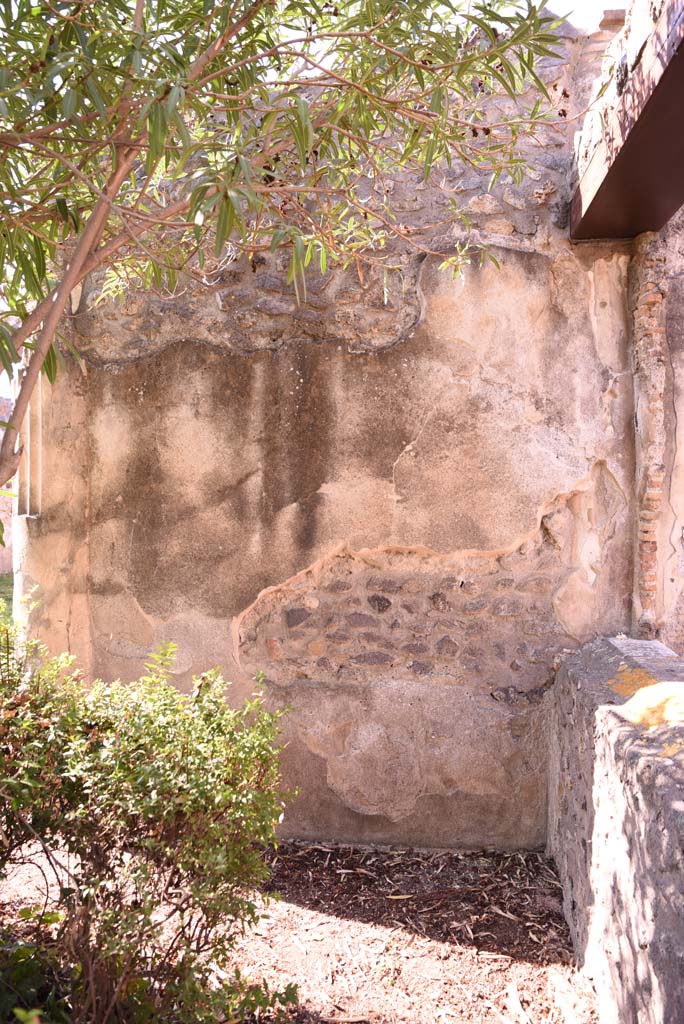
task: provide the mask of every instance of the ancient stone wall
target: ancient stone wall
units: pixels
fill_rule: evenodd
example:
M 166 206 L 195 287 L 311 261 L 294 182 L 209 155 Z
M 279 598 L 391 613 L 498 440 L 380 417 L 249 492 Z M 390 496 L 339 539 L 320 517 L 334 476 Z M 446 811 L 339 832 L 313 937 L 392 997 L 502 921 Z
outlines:
M 662 233 L 661 247 L 665 254 L 665 270 L 661 286 L 666 292 L 664 315 L 665 328 L 663 409 L 666 439 L 665 448 L 665 475 L 659 543 L 662 591 L 660 618 L 657 624 L 660 637 L 679 654 L 684 654 L 684 215 L 680 210 Z
M 680 210 L 659 234 L 646 234 L 634 240 L 630 270 L 629 299 L 632 340 L 631 364 L 634 376 L 636 464 L 635 491 L 638 512 L 634 526 L 635 572 L 632 628 L 636 636 L 662 638 L 678 652 L 684 652 L 684 477 L 682 471 L 682 426 L 684 414 L 682 347 L 684 335 L 682 281 L 684 274 L 684 217 Z M 617 110 L 629 82 L 637 97 L 649 87 L 642 61 L 648 46 L 662 46 L 676 24 L 678 6 L 660 0 L 634 0 L 625 10 L 607 11 L 602 22 L 622 26 L 605 50 L 602 69 L 592 89 L 594 100 L 575 139 L 575 176 L 585 175 L 590 191 L 599 183 L 597 167 L 610 162 L 610 154 L 603 151 L 612 137 L 608 124 L 618 116 Z M 629 118 L 634 114 L 629 106 L 619 115 Z M 592 179 L 591 165 L 597 172 Z
M 684 652 L 684 490 L 682 425 L 684 421 L 684 320 L 682 314 L 682 279 L 684 275 L 684 217 L 680 211 L 660 234 L 647 234 L 636 239 L 630 269 L 630 302 L 632 325 L 632 362 L 634 375 L 636 463 L 635 494 L 638 508 L 635 529 L 635 584 L 633 627 L 636 636 L 662 638 L 679 653 Z
M 667 407 L 672 385 L 668 377 L 668 344 L 665 325 L 666 263 L 665 247 L 657 234 L 647 234 L 637 238 L 631 266 L 631 294 L 637 457 L 635 489 L 638 504 L 635 597 L 635 625 L 639 634 L 647 638 L 657 636 L 659 622 L 662 618 L 664 564 L 662 556 L 664 515 L 664 507 L 667 497 L 666 461 L 669 436 L 667 420 Z
M 619 639 L 593 642 L 563 664 L 549 697 L 550 772 L 549 850 L 557 862 L 564 890 L 564 905 L 579 960 L 596 986 L 601 1024 L 673 1024 L 684 1019 L 684 707 L 684 661 L 661 643 Z
M 554 126 L 529 153 L 535 169 L 520 187 L 505 177 L 488 194 L 483 176 L 455 167 L 435 195 L 410 180 L 385 184 L 425 224 L 441 223 L 455 194 L 472 220 L 472 237 L 487 245 L 500 264 L 473 262 L 457 280 L 439 270 L 440 257 L 404 253 L 403 273 L 389 279 L 353 268 L 310 279 L 307 300 L 299 306 L 284 281 L 279 256 L 216 267 L 172 296 L 127 295 L 122 302 L 94 306 L 97 281 L 86 287 L 72 328 L 88 374 L 72 363 L 42 404 L 43 475 L 40 514 L 19 520 L 20 587 L 39 587 L 35 624 L 53 649 L 72 649 L 90 675 L 134 677 L 152 646 L 167 638 L 178 642 L 177 685 L 189 687 L 192 674 L 217 663 L 234 682 L 234 700 L 251 691 L 254 670 L 264 670 L 269 701 L 289 708 L 284 727 L 285 783 L 301 790 L 283 826 L 291 834 L 440 845 L 525 847 L 543 842 L 546 818 L 545 745 L 540 698 L 563 654 L 599 633 L 629 628 L 633 590 L 634 446 L 627 245 L 570 246 L 566 227 L 572 147 L 571 131 Z M 568 110 L 580 109 L 594 74 L 598 40 L 573 39 L 565 59 L 543 70 L 552 91 L 569 93 Z M 428 240 L 444 253 L 464 231 L 445 222 Z

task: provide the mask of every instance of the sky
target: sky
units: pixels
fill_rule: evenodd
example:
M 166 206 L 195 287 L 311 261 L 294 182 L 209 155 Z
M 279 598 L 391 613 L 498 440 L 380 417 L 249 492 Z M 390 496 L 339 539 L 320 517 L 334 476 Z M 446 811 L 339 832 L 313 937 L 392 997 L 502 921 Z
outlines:
M 600 0 L 575 0 L 575 4 L 570 0 L 552 0 L 547 4 L 556 14 L 561 15 L 568 11 L 567 20 L 580 29 L 591 32 L 596 30 L 602 18 L 604 9 L 612 9 L 624 6 L 618 3 L 610 4 L 609 2 L 604 5 Z

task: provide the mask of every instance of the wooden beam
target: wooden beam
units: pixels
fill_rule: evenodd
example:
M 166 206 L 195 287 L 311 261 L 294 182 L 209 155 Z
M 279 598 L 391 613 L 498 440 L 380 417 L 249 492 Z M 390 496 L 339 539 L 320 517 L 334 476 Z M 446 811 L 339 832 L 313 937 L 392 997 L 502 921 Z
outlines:
M 624 91 L 582 176 L 571 203 L 571 235 L 572 239 L 629 238 L 646 231 L 658 231 L 684 202 L 684 0 L 670 0 L 645 44 L 639 63 L 628 78 Z

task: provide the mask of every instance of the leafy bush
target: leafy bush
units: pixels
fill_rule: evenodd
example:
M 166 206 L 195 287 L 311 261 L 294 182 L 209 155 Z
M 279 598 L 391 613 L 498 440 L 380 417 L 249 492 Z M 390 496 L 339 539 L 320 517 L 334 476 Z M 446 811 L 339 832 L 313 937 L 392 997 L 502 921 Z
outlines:
M 17 941 L 8 936 L 5 941 L 0 941 L 0 1021 L 25 1021 L 30 1024 L 66 1024 L 70 1023 L 69 988 L 69 976 L 61 967 L 54 951 L 46 941 Z
M 170 644 L 151 659 L 146 676 L 131 684 L 99 682 L 88 688 L 66 659 L 46 660 L 34 668 L 35 651 L 21 651 L 10 629 L 0 633 L 0 868 L 20 856 L 27 843 L 39 843 L 59 891 L 55 945 L 71 970 L 70 993 L 72 1021 L 104 1024 L 110 1021 L 213 1022 L 282 1003 L 292 996 L 253 989 L 228 969 L 232 943 L 259 915 L 249 891 L 267 875 L 261 851 L 271 842 L 284 803 L 278 787 L 277 716 L 265 711 L 258 697 L 236 711 L 225 702 L 223 681 L 216 671 L 199 677 L 192 696 L 183 695 L 167 682 L 175 651 Z

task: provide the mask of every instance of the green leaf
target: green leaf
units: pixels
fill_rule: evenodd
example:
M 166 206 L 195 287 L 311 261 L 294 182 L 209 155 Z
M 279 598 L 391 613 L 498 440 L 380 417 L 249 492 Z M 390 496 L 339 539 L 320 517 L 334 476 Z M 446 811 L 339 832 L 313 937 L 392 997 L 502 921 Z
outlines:
M 307 104 L 301 96 L 297 96 L 295 100 L 295 118 L 292 128 L 300 164 L 302 170 L 306 170 L 310 151 L 313 146 L 314 135 Z
M 51 345 L 47 353 L 41 368 L 51 385 L 55 383 L 57 375 L 57 357 L 54 345 Z
M 170 90 L 164 105 L 167 120 L 172 117 L 176 112 L 177 106 L 182 105 L 185 95 L 185 91 L 183 87 L 179 85 L 173 85 Z
M 63 196 L 58 196 L 56 200 L 56 207 L 60 217 L 64 223 L 70 223 L 69 210 L 66 201 Z
M 10 357 L 13 362 L 20 362 L 20 356 L 14 344 L 12 332 L 6 325 L 0 322 L 0 349 L 4 347 L 7 351 Z
M 43 248 L 43 244 L 37 236 L 33 236 L 32 242 L 34 253 L 36 273 L 38 280 L 42 281 L 46 275 L 46 269 L 45 254 Z
M 173 122 L 178 130 L 181 141 L 184 147 L 189 150 L 193 146 L 193 141 L 183 118 L 181 114 L 178 110 L 174 110 L 172 117 Z
M 85 83 L 86 89 L 102 119 L 106 119 L 107 114 L 104 102 L 97 84 L 90 74 L 87 78 Z
M 151 172 L 163 153 L 166 139 L 167 127 L 167 121 L 165 109 L 161 102 L 155 102 L 150 106 L 148 117 L 148 154 L 146 164 L 148 174 Z
M 216 257 L 220 256 L 226 241 L 229 237 L 233 226 L 235 214 L 233 204 L 227 196 L 222 198 L 220 203 L 216 229 L 215 250 Z
M 74 88 L 67 88 L 62 96 L 61 105 L 63 114 L 67 119 L 71 119 L 76 112 L 80 99 L 79 93 Z
M 32 296 L 37 299 L 42 298 L 43 292 L 40 281 L 36 274 L 32 260 L 35 259 L 35 249 L 30 256 L 28 246 L 27 249 L 17 251 L 16 256 L 18 270 L 23 276 L 25 284 Z M 33 249 L 33 238 L 30 241 L 30 249 Z

